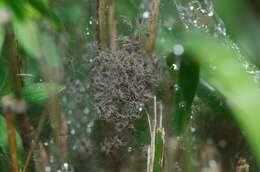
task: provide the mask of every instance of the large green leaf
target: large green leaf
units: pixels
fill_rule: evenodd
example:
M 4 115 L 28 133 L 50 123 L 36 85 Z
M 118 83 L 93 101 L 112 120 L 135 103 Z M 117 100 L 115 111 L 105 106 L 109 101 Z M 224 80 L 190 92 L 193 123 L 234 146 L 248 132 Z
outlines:
M 179 56 L 180 62 L 180 68 L 178 71 L 177 67 L 173 67 L 173 65 L 177 66 L 177 64 L 173 63 L 176 61 L 172 59 L 176 59 L 172 53 L 168 57 L 167 62 L 167 66 L 168 64 L 171 74 L 172 78 L 177 81 L 176 84 L 177 89 L 176 89 L 175 93 L 174 112 L 174 122 L 173 126 L 174 130 L 173 132 L 176 134 L 180 134 L 184 130 L 186 122 L 187 123 L 190 116 L 190 110 L 193 100 L 195 96 L 200 77 L 199 66 L 196 60 L 192 56 L 187 53 L 184 53 L 180 58 Z M 171 72 L 175 69 L 172 68 L 177 68 L 174 70 L 178 72 Z
M 61 25 L 60 21 L 56 14 L 42 1 L 40 0 L 28 0 L 29 4 L 35 9 L 43 16 L 48 18 L 49 19 L 50 19 L 55 22 L 56 25 L 60 27 Z
M 53 83 L 35 83 L 37 84 L 32 84 L 24 87 L 22 91 L 23 98 L 27 101 L 31 103 L 39 104 L 42 103 L 47 100 L 50 96 L 50 91 L 57 93 L 58 93 L 65 89 L 64 88 L 63 86 Z
M 34 22 L 33 22 L 29 20 L 20 20 L 14 17 L 13 18 L 13 24 L 17 40 L 18 40 L 19 44 L 31 57 L 38 58 L 40 57 L 41 53 L 39 38 L 40 31 L 39 33 L 37 26 Z
M 260 109 L 259 103 L 260 99 L 260 90 L 259 86 L 255 83 L 250 75 L 246 71 L 243 67 L 243 62 L 239 60 L 240 54 L 233 49 L 228 46 L 224 43 L 216 38 L 210 37 L 206 33 L 196 32 L 187 32 L 182 34 L 182 39 L 185 46 L 187 52 L 191 52 L 195 55 L 193 57 L 200 61 L 201 65 L 207 74 L 204 76 L 206 80 L 220 91 L 226 98 L 229 105 L 234 113 L 234 117 L 238 122 L 244 131 L 251 145 L 254 150 L 259 161 L 260 159 L 260 146 L 259 148 L 260 139 L 258 136 L 259 131 L 260 115 L 259 117 Z M 209 68 L 212 64 L 214 67 L 213 69 Z
M 223 94 L 220 93 L 216 88 L 211 85 L 206 81 L 202 79 L 200 79 L 200 83 L 199 83 L 196 95 L 200 98 L 205 105 L 213 111 L 215 115 L 221 116 L 232 119 L 234 118 L 234 115 L 227 103 L 227 101 Z
M 25 15 L 25 8 L 24 4 L 22 0 L 3 0 L 4 4 L 8 4 L 6 5 L 9 6 L 12 10 L 12 11 L 18 18 L 23 19 L 24 19 Z
M 9 150 L 8 137 L 7 132 L 8 134 L 7 128 L 6 121 L 4 117 L 0 115 L 0 148 L 0 152 L 3 156 L 2 155 L 3 160 L 8 160 L 9 156 Z M 17 151 L 18 151 L 19 161 L 20 166 L 23 166 L 24 164 L 24 151 L 22 142 L 21 138 L 17 132 L 16 133 Z
M 45 65 L 48 65 L 45 67 L 50 67 L 52 69 L 59 69 L 61 64 L 59 56 L 55 42 L 49 35 L 45 33 L 41 33 L 40 37 L 41 46 L 40 44 L 41 49 L 42 61 L 44 61 Z

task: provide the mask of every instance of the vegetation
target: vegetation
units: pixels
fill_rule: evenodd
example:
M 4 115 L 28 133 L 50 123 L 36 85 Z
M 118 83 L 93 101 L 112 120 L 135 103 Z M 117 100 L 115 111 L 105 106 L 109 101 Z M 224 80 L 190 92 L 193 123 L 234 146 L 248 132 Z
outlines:
M 260 5 L 257 0 L 239 0 L 235 2 L 223 0 L 139 0 L 78 0 L 30 0 L 26 1 L 16 0 L 0 0 L 0 7 L 0 133 L 0 172 L 87 172 L 146 172 L 205 171 L 209 172 L 232 171 L 259 171 L 260 155 L 259 136 L 260 108 L 259 104 L 260 94 L 260 70 L 259 49 Z

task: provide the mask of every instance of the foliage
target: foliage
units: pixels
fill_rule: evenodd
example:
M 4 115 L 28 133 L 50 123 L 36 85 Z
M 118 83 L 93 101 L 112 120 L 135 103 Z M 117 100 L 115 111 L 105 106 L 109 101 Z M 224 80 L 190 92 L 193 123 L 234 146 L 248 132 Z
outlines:
M 126 125 L 123 129 L 134 127 L 134 136 L 138 143 L 138 150 L 144 149 L 149 142 L 147 120 L 144 120 L 144 113 L 139 113 L 139 109 L 149 109 L 149 98 L 152 91 L 141 93 L 145 87 L 153 88 L 158 86 L 168 88 L 166 84 L 161 85 L 152 80 L 160 71 L 149 71 L 156 57 L 166 60 L 167 68 L 172 80 L 166 82 L 172 84 L 171 90 L 164 89 L 163 99 L 165 107 L 165 116 L 166 136 L 183 136 L 192 141 L 193 136 L 186 136 L 184 131 L 191 128 L 194 111 L 204 112 L 204 108 L 210 109 L 212 118 L 224 118 L 236 123 L 250 145 L 256 158 L 260 163 L 260 140 L 258 134 L 260 118 L 258 114 L 260 110 L 259 103 L 260 92 L 259 88 L 260 74 L 258 69 L 260 62 L 258 55 L 260 50 L 259 35 L 259 3 L 255 0 L 246 1 L 240 0 L 235 3 L 223 0 L 217 0 L 212 3 L 213 14 L 204 16 L 208 9 L 203 9 L 205 3 L 212 1 L 200 0 L 173 1 L 161 0 L 161 9 L 158 29 L 155 55 L 147 55 L 142 49 L 147 37 L 150 20 L 149 2 L 145 0 L 125 1 L 116 1 L 117 42 L 119 51 L 115 52 L 106 50 L 98 54 L 98 50 L 94 48 L 89 48 L 87 44 L 95 45 L 97 29 L 96 1 L 88 0 L 81 0 L 77 2 L 70 0 L 61 1 L 47 0 L 2 0 L 0 4 L 0 19 L 4 15 L 8 16 L 7 22 L 0 20 L 0 99 L 6 95 L 13 94 L 12 72 L 5 54 L 4 43 L 6 35 L 6 28 L 12 28 L 17 44 L 18 55 L 23 65 L 17 67 L 24 73 L 18 73 L 24 82 L 21 90 L 22 98 L 32 105 L 28 112 L 30 117 L 30 112 L 36 110 L 38 115 L 46 111 L 36 107 L 50 101 L 50 105 L 53 109 L 48 107 L 47 112 L 54 113 L 50 128 L 63 127 L 65 135 L 61 137 L 62 141 L 67 142 L 67 148 L 62 147 L 66 155 L 82 147 L 90 152 L 96 144 L 100 145 L 108 132 L 102 124 L 97 128 L 103 128 L 100 138 L 89 136 L 93 125 L 93 116 L 97 115 L 102 119 L 109 121 L 113 117 L 113 127 L 117 127 L 120 122 Z M 85 70 L 90 64 L 96 67 L 94 71 L 95 76 L 92 87 L 95 93 L 94 101 L 98 101 L 99 105 L 92 109 L 103 109 L 97 114 L 88 107 L 92 103 L 74 103 L 76 96 L 77 88 L 66 89 L 67 78 L 71 79 L 72 86 L 75 80 L 83 83 L 84 91 L 90 84 L 89 74 Z M 0 171 L 7 171 L 3 165 L 8 161 L 8 146 L 5 119 L 0 115 Z M 17 132 L 17 144 L 19 149 L 20 165 L 23 166 L 24 155 L 21 138 Z M 59 100 L 60 94 L 56 97 L 51 95 L 51 91 L 58 93 L 70 92 L 75 97 Z M 79 162 L 89 160 L 82 150 L 77 150 Z M 91 94 L 85 92 L 80 95 L 83 100 L 93 101 Z M 194 11 L 189 16 L 186 22 L 185 13 L 191 9 L 189 5 L 193 5 Z M 47 139 L 51 140 L 48 132 L 43 131 L 43 141 Z M 176 45 L 184 49 L 180 55 L 175 52 Z M 138 121 L 128 126 L 134 115 L 138 116 Z M 161 150 L 156 150 L 156 161 L 161 158 Z M 137 159 L 134 154 L 131 150 L 128 155 L 133 159 Z M 156 144 L 159 149 L 162 145 L 160 138 Z M 105 42 L 108 42 L 109 33 L 105 33 Z M 64 109 L 60 110 L 58 106 L 63 103 Z M 129 119 L 123 118 L 126 111 Z M 87 135 L 85 130 L 82 126 L 87 126 Z M 37 127 L 38 117 L 34 126 Z M 57 117 L 60 112 L 62 118 Z M 55 149 L 51 147 L 47 152 Z M 63 64 L 65 71 L 63 77 Z M 144 102 L 145 106 L 139 107 Z M 160 132 L 155 137 L 160 137 Z M 199 22 L 204 23 L 203 27 Z M 202 102 L 203 106 L 198 105 Z

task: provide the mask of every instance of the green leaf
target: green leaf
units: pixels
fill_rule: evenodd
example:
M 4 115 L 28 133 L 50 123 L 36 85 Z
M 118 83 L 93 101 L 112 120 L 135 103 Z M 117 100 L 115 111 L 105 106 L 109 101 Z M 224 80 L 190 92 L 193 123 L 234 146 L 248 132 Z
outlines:
M 38 38 L 40 33 L 35 23 L 31 21 L 27 20 L 20 20 L 14 17 L 13 18 L 13 24 L 17 40 L 18 40 L 19 44 L 30 56 L 35 58 L 39 58 L 41 54 L 41 51 L 39 42 L 39 38 Z
M 48 18 L 49 19 L 50 19 L 55 22 L 56 26 L 60 27 L 61 25 L 61 23 L 59 19 L 55 13 L 42 1 L 40 0 L 28 0 L 29 4 L 35 9 L 43 16 Z
M 4 0 L 5 4 L 6 4 L 12 9 L 12 13 L 13 11 L 14 13 L 19 19 L 23 19 L 25 17 L 25 13 L 26 11 L 24 5 L 24 3 L 20 0 Z
M 139 119 L 134 122 L 134 126 L 135 130 L 134 135 L 137 141 L 138 145 L 142 146 L 150 144 L 149 126 L 146 117 L 147 119 L 146 115 L 143 115 L 142 118 Z
M 48 34 L 42 33 L 40 37 L 39 36 L 41 43 L 41 47 L 42 57 L 45 64 L 49 67 L 53 69 L 59 69 L 60 67 L 61 62 L 60 61 L 59 55 L 57 50 L 56 45 L 54 41 Z
M 6 121 L 4 117 L 0 115 L 0 148 L 0 152 L 3 156 L 3 159 L 8 160 L 9 156 L 9 150 L 8 137 L 7 132 L 8 134 L 7 128 Z M 22 140 L 20 136 L 16 130 L 16 135 L 17 149 L 19 158 L 19 162 L 20 166 L 23 166 L 24 164 L 24 151 L 22 143 Z
M 59 93 L 64 90 L 64 87 L 55 83 L 35 83 L 37 84 L 32 84 L 24 87 L 22 91 L 23 98 L 27 101 L 31 103 L 39 104 L 45 102 L 50 96 L 50 91 L 54 92 L 55 93 Z
M 193 52 L 194 56 L 193 56 L 196 60 L 200 61 L 201 65 L 206 72 L 205 79 L 222 93 L 226 97 L 227 101 L 233 112 L 236 120 L 240 125 L 243 130 L 253 149 L 257 158 L 260 162 L 260 146 L 259 148 L 260 138 L 258 137 L 259 131 L 260 115 L 259 117 L 260 109 L 259 103 L 260 99 L 260 92 L 259 85 L 256 84 L 253 79 L 246 71 L 243 67 L 243 61 L 240 61 L 240 54 L 233 49 L 228 46 L 220 40 L 216 39 L 218 38 L 211 37 L 205 33 L 197 32 L 188 32 L 182 34 L 182 39 L 188 52 Z M 215 66 L 214 69 L 208 69 L 209 64 Z
M 206 81 L 202 79 L 200 79 L 200 83 L 199 83 L 197 91 L 197 95 L 203 103 L 213 111 L 215 115 L 221 116 L 232 119 L 234 118 L 234 115 L 227 103 L 227 101 L 223 94 L 220 93 L 216 88 L 211 85 Z
M 173 126 L 174 130 L 173 132 L 176 134 L 181 134 L 183 131 L 187 122 L 188 122 L 190 115 L 190 109 L 194 98 L 196 93 L 197 87 L 199 82 L 200 74 L 199 65 L 191 55 L 187 53 L 184 53 L 180 58 L 179 56 L 180 62 L 180 67 L 179 72 L 177 68 L 177 67 L 171 67 L 174 65 L 176 66 L 178 65 L 173 62 L 177 61 L 172 59 L 176 59 L 173 54 L 168 56 L 167 60 L 167 64 L 170 70 L 170 73 L 173 79 L 177 81 L 177 88 L 175 93 L 174 112 L 175 110 L 174 117 L 174 122 Z M 175 73 L 174 70 L 173 68 L 175 68 Z
M 0 154 L 0 171 L 3 172 L 9 172 L 8 165 L 8 160 L 6 159 L 5 158 L 3 154 L 1 152 Z
M 155 136 L 155 152 L 154 161 L 153 172 L 161 172 L 162 170 L 162 165 L 164 164 L 162 164 L 164 149 L 164 135 L 162 130 L 158 129 L 157 130 Z
M 0 27 L 0 54 L 1 54 L 3 46 L 5 34 L 5 31 L 3 27 L 1 25 Z

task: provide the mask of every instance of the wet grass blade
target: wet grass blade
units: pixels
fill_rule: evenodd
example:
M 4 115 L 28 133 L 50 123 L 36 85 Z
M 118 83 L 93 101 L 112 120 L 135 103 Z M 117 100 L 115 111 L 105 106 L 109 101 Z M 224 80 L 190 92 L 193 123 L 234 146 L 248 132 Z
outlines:
M 173 54 L 169 55 L 167 59 L 167 64 L 170 70 L 170 73 L 172 77 L 176 82 L 176 84 L 177 88 L 175 92 L 174 113 L 174 117 L 173 132 L 178 135 L 182 133 L 185 127 L 185 124 L 188 122 L 190 114 L 190 109 L 197 90 L 197 87 L 199 83 L 200 76 L 200 72 L 199 65 L 192 56 L 186 53 L 185 53 L 180 57 L 177 58 L 180 59 L 180 66 L 178 70 L 176 66 L 176 68 L 174 72 L 173 71 L 172 66 L 176 65 L 177 67 L 177 61 L 173 59 L 177 59 Z

